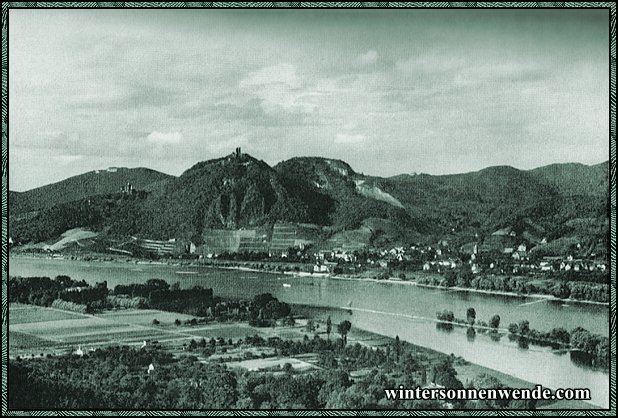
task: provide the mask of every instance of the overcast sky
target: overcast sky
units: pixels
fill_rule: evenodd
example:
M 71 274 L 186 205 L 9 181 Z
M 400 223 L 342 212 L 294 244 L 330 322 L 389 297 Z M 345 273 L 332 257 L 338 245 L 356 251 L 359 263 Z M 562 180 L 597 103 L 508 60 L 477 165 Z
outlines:
M 108 166 L 147 167 L 177 175 L 199 161 L 230 154 L 236 146 L 271 165 L 294 156 L 321 156 L 346 160 L 357 172 L 384 176 L 416 172 L 438 174 L 474 171 L 497 164 L 527 169 L 557 162 L 598 163 L 609 159 L 608 90 L 608 12 L 604 10 L 100 10 L 13 10 L 9 10 L 9 174 L 11 190 L 24 190 Z

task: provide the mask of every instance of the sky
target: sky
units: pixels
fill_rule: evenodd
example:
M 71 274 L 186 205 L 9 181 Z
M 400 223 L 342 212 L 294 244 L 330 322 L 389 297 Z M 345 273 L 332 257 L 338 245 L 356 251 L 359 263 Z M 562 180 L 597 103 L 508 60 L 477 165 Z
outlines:
M 378 10 L 182 10 L 10 9 L 9 18 L 9 189 L 23 191 L 82 173 L 111 166 L 147 167 L 177 176 L 197 162 L 230 154 L 236 147 L 272 165 L 295 156 L 319 156 L 347 161 L 355 171 L 370 175 L 389 176 L 405 173 L 449 174 L 475 171 L 493 165 L 510 165 L 523 170 L 560 162 L 600 163 L 609 159 L 608 10 L 499 10 Z

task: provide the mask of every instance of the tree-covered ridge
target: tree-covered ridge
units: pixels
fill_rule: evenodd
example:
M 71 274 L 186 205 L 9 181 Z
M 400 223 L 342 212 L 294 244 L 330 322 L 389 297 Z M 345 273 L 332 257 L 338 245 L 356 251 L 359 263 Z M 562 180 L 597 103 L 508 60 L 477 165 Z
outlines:
M 176 179 L 168 183 L 165 187 L 149 196 L 144 205 L 145 216 L 141 223 L 142 233 L 155 238 L 166 238 L 172 236 L 188 237 L 200 235 L 205 228 L 227 228 L 231 229 L 256 226 L 277 221 L 286 221 L 309 222 L 307 208 L 294 191 L 284 185 L 275 171 L 265 163 L 244 154 L 240 154 L 196 164 Z
M 94 196 L 119 192 L 121 188 L 130 183 L 135 190 L 147 190 L 156 184 L 172 179 L 170 175 L 146 168 L 113 168 L 105 170 L 98 170 L 65 179 L 65 180 L 19 193 L 11 192 L 9 197 L 10 203 L 10 212 L 12 216 L 28 212 L 48 209 L 58 205 L 65 204 Z
M 23 193 L 11 193 L 9 231 L 14 242 L 24 243 L 51 240 L 71 227 L 87 227 L 117 236 L 135 235 L 152 239 L 178 238 L 200 243 L 205 231 L 217 229 L 261 228 L 278 222 L 311 223 L 325 228 L 331 233 L 361 229 L 368 222 L 389 227 L 370 228 L 373 242 L 400 243 L 438 240 L 446 237 L 457 246 L 489 236 L 499 229 L 510 228 L 518 237 L 516 244 L 526 243 L 530 249 L 544 239 L 551 244 L 544 246 L 549 255 L 564 255 L 567 244 L 576 241 L 598 255 L 604 255 L 609 228 L 608 213 L 607 176 L 603 176 L 605 166 L 557 165 L 526 171 L 507 166 L 493 167 L 470 173 L 436 176 L 424 174 L 385 178 L 368 176 L 356 172 L 344 161 L 313 157 L 298 157 L 280 163 L 273 167 L 246 154 L 236 153 L 225 157 L 198 163 L 176 178 L 170 177 L 151 183 L 142 191 L 130 194 L 102 194 L 62 203 L 38 212 L 20 213 Z M 74 182 L 80 176 L 45 187 L 66 189 L 73 187 L 84 189 Z M 115 173 L 84 174 L 85 178 L 118 175 L 124 171 L 120 169 Z
M 105 230 L 109 235 L 127 236 L 139 233 L 141 229 L 141 221 L 144 217 L 143 204 L 148 192 L 138 191 L 131 194 L 118 193 L 97 195 L 72 202 L 59 204 L 30 216 L 24 218 L 9 216 L 9 228 L 11 236 L 16 242 L 42 242 L 59 236 L 66 231 L 78 227 L 85 227 L 97 231 Z
M 553 164 L 535 169 L 529 171 L 538 178 L 555 187 L 561 194 L 566 195 L 605 196 L 608 190 L 609 166 L 609 161 L 591 166 L 576 163 L 558 164 Z
M 398 176 L 394 178 L 375 180 L 381 188 L 395 197 L 405 205 L 411 215 L 417 215 L 426 220 L 438 230 L 464 233 L 468 231 L 483 231 L 489 233 L 506 226 L 515 227 L 520 233 L 526 229 L 526 221 L 532 221 L 548 233 L 564 233 L 569 231 L 559 231 L 566 221 L 578 218 L 588 218 L 607 217 L 607 205 L 605 196 L 582 196 L 562 193 L 557 188 L 532 173 L 505 166 L 503 167 L 492 167 L 476 172 L 456 175 L 434 176 L 424 174 L 412 176 Z

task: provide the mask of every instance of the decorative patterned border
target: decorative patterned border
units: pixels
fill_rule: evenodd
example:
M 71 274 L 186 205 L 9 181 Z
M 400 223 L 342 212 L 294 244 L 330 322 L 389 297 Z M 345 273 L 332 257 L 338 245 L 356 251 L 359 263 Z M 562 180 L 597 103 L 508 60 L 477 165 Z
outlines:
M 497 3 L 483 2 L 423 2 L 419 3 L 399 2 L 321 2 L 317 3 L 301 2 L 273 2 L 263 3 L 241 2 L 81 2 L 2 2 L 2 152 L 1 156 L 2 178 L 2 414 L 6 416 L 201 416 L 310 416 L 314 415 L 327 416 L 513 416 L 521 415 L 532 416 L 616 416 L 616 411 L 616 4 L 607 2 L 501 2 Z M 449 8 L 458 7 L 481 8 L 607 8 L 610 12 L 610 95 L 610 172 L 611 220 L 610 224 L 611 288 L 610 320 L 611 358 L 610 375 L 611 379 L 610 398 L 610 409 L 589 411 L 573 410 L 499 411 L 424 411 L 420 410 L 376 411 L 297 410 L 257 411 L 242 411 L 238 410 L 218 411 L 7 411 L 7 384 L 8 350 L 7 344 L 8 322 L 7 314 L 8 246 L 8 205 L 7 200 L 8 188 L 8 9 L 19 8 L 100 8 L 104 7 L 131 8 L 225 8 L 229 7 L 266 8 L 276 7 L 299 8 L 313 7 L 352 8 L 382 7 L 389 8 Z

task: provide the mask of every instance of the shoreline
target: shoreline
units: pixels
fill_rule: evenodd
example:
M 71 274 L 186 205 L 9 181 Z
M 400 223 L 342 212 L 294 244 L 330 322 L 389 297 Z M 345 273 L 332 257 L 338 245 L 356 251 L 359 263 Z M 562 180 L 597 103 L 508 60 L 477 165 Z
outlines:
M 525 388 L 534 389 L 537 384 L 533 382 L 474 363 L 460 356 L 456 356 L 427 347 L 418 344 L 407 340 L 402 340 L 414 347 L 415 351 L 439 357 L 451 357 L 455 360 L 453 366 L 457 371 L 462 383 L 466 383 L 465 379 L 470 379 L 482 374 L 490 375 L 496 378 L 507 387 L 516 388 Z M 376 341 L 385 340 L 392 343 L 396 337 L 353 326 L 349 334 L 350 344 L 355 342 L 370 347 L 379 347 L 384 345 L 384 343 L 375 345 L 362 340 Z M 601 406 L 591 402 L 581 401 L 574 401 L 583 409 L 595 409 Z M 293 304 L 294 307 L 301 308 L 305 308 L 309 311 L 321 308 L 310 305 Z M 542 401 L 541 406 L 548 407 L 559 401 L 558 400 L 548 403 Z M 347 308 L 340 307 L 340 311 Z M 323 321 L 316 321 L 321 324 Z
M 448 287 L 426 284 L 421 284 L 414 280 L 403 280 L 392 277 L 388 279 L 380 280 L 372 278 L 367 278 L 348 276 L 336 276 L 329 273 L 300 272 L 292 271 L 277 271 L 240 266 L 220 266 L 214 263 L 210 264 L 196 262 L 192 260 L 185 262 L 168 262 L 162 261 L 137 259 L 124 261 L 117 259 L 112 255 L 104 254 L 98 254 L 94 257 L 105 258 L 108 260 L 85 260 L 81 258 L 70 259 L 65 255 L 59 255 L 58 257 L 40 256 L 33 254 L 17 254 L 13 253 L 8 255 L 20 258 L 43 259 L 69 261 L 80 261 L 106 263 L 122 263 L 120 264 L 133 263 L 139 265 L 163 265 L 176 266 L 199 267 L 260 273 L 276 274 L 294 277 L 329 279 L 336 280 L 359 281 L 381 283 L 400 284 L 441 290 L 445 291 L 468 292 L 497 296 L 502 296 L 520 298 L 529 298 L 566 303 L 587 304 L 609 307 L 610 303 L 589 300 L 569 299 L 564 299 L 558 298 L 552 295 L 540 294 L 522 294 L 510 292 L 458 287 L 459 286 Z
M 295 272 L 286 272 L 270 271 L 241 266 L 220 266 L 211 264 L 207 265 L 195 263 L 190 263 L 156 262 L 150 263 L 146 261 L 142 264 L 180 266 L 184 266 L 193 268 L 198 267 L 205 267 L 219 269 L 235 270 L 252 272 L 277 274 L 282 278 L 291 276 L 302 277 L 313 277 L 323 279 L 346 280 L 351 281 L 357 280 L 392 283 L 400 283 L 419 286 L 416 282 L 408 281 L 403 281 L 396 279 L 379 280 L 370 278 L 336 277 L 322 273 L 309 273 L 299 274 Z M 499 373 L 504 376 L 524 382 L 528 382 L 516 377 L 470 362 L 466 361 L 470 364 L 469 369 L 475 369 L 489 371 L 493 374 L 497 375 Z M 133 264 L 137 260 L 132 260 L 127 263 L 125 259 L 99 260 L 90 260 L 86 262 L 99 263 L 112 263 Z M 84 260 L 72 260 L 68 257 L 61 257 L 54 258 L 31 256 L 23 256 L 19 255 L 16 257 L 22 257 L 26 258 L 71 261 L 86 261 Z M 408 342 L 419 349 L 435 351 L 435 352 L 447 355 L 439 351 L 424 347 L 420 345 Z M 391 339 L 389 336 L 357 328 L 357 330 Z M 448 290 L 450 289 L 431 285 L 420 285 L 420 287 L 431 287 L 443 290 Z M 458 291 L 471 291 L 468 289 L 451 289 Z M 542 299 L 548 299 L 547 295 L 541 295 Z M 513 295 L 520 297 L 526 297 L 526 295 Z M 314 308 L 321 308 L 311 305 L 307 306 Z M 337 309 L 332 307 L 324 307 L 327 309 Z M 482 290 L 481 293 L 491 293 Z M 339 309 L 345 310 L 345 307 L 340 307 Z M 456 323 L 452 325 L 460 325 Z
M 495 291 L 454 286 L 452 287 L 444 287 L 436 285 L 422 284 L 412 280 L 403 280 L 392 277 L 388 279 L 380 280 L 372 278 L 366 278 L 346 276 L 335 276 L 328 273 L 288 272 L 290 271 L 281 272 L 257 269 L 239 266 L 227 266 L 205 265 L 204 267 L 262 273 L 278 274 L 295 277 L 312 277 L 329 279 L 334 280 L 359 281 L 398 284 L 437 289 L 447 291 L 470 292 L 498 296 L 503 296 L 521 298 L 530 298 L 567 303 L 577 303 L 599 305 L 609 307 L 609 303 L 596 301 L 572 299 L 564 299 L 558 298 L 552 295 L 540 294 L 521 294 L 513 292 Z M 199 265 L 192 265 L 197 267 Z
M 561 299 L 552 295 L 540 294 L 521 294 L 513 292 L 482 290 L 484 289 L 465 288 L 456 286 L 450 287 L 445 287 L 436 285 L 422 284 L 412 280 L 405 281 L 400 279 L 392 278 L 381 280 L 371 278 L 367 278 L 344 276 L 335 276 L 327 273 L 285 272 L 278 272 L 242 267 L 220 267 L 211 265 L 208 267 L 217 268 L 264 273 L 281 274 L 296 277 L 309 277 L 324 278 L 334 280 L 359 281 L 382 283 L 400 284 L 442 290 L 446 292 L 452 291 L 461 292 L 470 292 L 498 296 L 503 296 L 521 298 L 546 299 L 544 300 L 568 303 L 577 303 L 599 305 L 609 307 L 609 303 L 603 302 L 573 299 Z
M 415 353 L 425 355 L 433 361 L 441 359 L 451 358 L 459 380 L 464 383 L 484 374 L 492 376 L 500 381 L 505 387 L 534 389 L 537 383 L 486 367 L 470 361 L 465 358 L 423 346 L 408 340 L 402 340 L 411 346 Z M 358 344 L 372 348 L 383 348 L 393 343 L 396 338 L 391 335 L 364 329 L 353 325 L 348 335 L 348 345 Z M 316 318 L 311 313 L 316 307 L 309 305 L 293 304 L 293 308 L 307 308 L 301 315 L 301 319 L 314 319 L 320 326 L 321 330 L 314 332 L 324 339 L 325 321 Z M 161 342 L 168 342 L 182 340 L 193 339 L 191 332 L 184 333 L 182 329 L 171 328 L 163 331 L 180 335 L 169 339 L 157 339 Z M 53 348 L 38 348 L 31 350 L 34 352 L 54 350 L 56 356 L 66 354 L 66 347 L 59 347 Z M 285 333 L 286 329 L 296 329 L 299 335 L 308 333 L 302 328 L 302 324 L 291 326 L 287 325 L 275 327 Z M 575 401 L 581 409 L 594 409 L 599 406 L 591 402 L 581 401 Z M 93 318 L 107 319 L 106 314 L 113 312 L 124 312 L 125 309 L 108 311 L 86 316 Z M 85 343 L 89 347 L 102 347 L 115 344 L 107 341 L 101 342 Z M 248 325 L 245 321 L 232 321 L 223 323 L 225 326 Z M 119 344 L 125 346 L 139 346 L 141 341 L 124 341 Z M 214 322 L 203 325 L 204 329 L 214 330 L 219 324 Z M 544 402 L 540 406 L 550 407 L 556 402 Z M 60 309 L 42 308 L 73 314 L 73 312 Z M 40 307 L 37 305 L 18 305 L 18 307 Z M 172 346 L 168 346 L 167 350 L 172 353 L 176 350 Z M 137 325 L 143 328 L 156 329 L 151 326 Z M 250 328 L 259 331 L 263 329 L 249 326 Z M 159 311 L 174 314 L 173 311 Z M 194 332 L 200 329 L 190 329 Z M 23 359 L 29 359 L 25 354 Z M 337 339 L 336 333 L 332 338 Z M 144 309 L 135 309 L 140 312 Z M 15 356 L 10 359 L 15 361 Z

